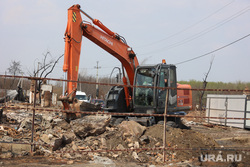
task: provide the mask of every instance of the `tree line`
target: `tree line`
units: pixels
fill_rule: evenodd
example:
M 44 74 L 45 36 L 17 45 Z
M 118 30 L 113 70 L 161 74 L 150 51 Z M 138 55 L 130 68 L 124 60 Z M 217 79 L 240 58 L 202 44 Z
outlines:
M 180 81 L 177 83 L 184 84 L 189 84 L 192 88 L 196 89 L 204 89 L 204 81 L 206 84 L 205 89 L 225 89 L 242 90 L 250 88 L 250 82 L 242 82 L 240 81 L 224 83 L 226 82 L 207 82 L 206 79 L 203 81 L 192 80 L 188 81 Z M 82 83 L 78 85 L 78 90 L 85 92 L 87 95 L 91 95 L 93 99 L 94 98 L 99 98 L 104 99 L 106 94 L 112 86 L 91 84 L 87 83 Z M 47 58 L 50 53 L 48 52 L 44 55 L 43 64 L 36 70 L 34 69 L 33 76 L 37 76 L 38 72 L 40 71 L 39 77 L 44 77 L 43 75 L 44 73 L 46 78 L 46 76 L 53 71 L 55 65 L 62 56 L 61 56 L 55 60 L 50 60 L 48 64 L 46 61 L 48 60 Z M 200 104 L 205 104 L 207 94 L 243 94 L 240 92 L 223 92 L 193 91 L 193 105 Z M 20 84 L 20 79 L 2 77 L 0 80 L 0 89 L 17 89 Z M 22 71 L 20 62 L 12 61 L 9 68 L 7 70 L 7 74 L 16 75 L 23 75 L 23 71 Z M 98 78 L 98 83 L 103 83 L 122 84 L 120 77 L 102 77 Z M 91 82 L 94 83 L 97 81 L 95 76 L 90 76 L 85 73 L 79 73 L 79 81 Z M 61 96 L 62 93 L 62 82 L 58 82 L 54 84 L 54 92 Z M 23 90 L 28 90 L 30 87 L 30 82 L 28 79 L 24 79 L 21 85 Z M 39 89 L 42 81 L 40 81 L 38 87 L 38 91 Z M 49 71 L 45 72 L 50 66 L 51 68 Z M 32 74 L 29 75 L 32 76 Z M 97 89 L 98 86 L 98 91 Z

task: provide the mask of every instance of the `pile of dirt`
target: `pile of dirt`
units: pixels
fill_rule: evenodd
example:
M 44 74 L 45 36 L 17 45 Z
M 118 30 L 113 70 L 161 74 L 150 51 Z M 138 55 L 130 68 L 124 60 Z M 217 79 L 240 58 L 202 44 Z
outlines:
M 167 128 L 166 137 L 166 143 L 169 149 L 170 148 L 174 148 L 177 150 L 167 151 L 167 153 L 169 157 L 178 161 L 190 160 L 191 159 L 196 159 L 201 155 L 201 151 L 195 150 L 189 150 L 192 148 L 211 148 L 218 147 L 218 145 L 212 138 L 204 136 L 204 135 L 198 132 L 196 132 L 190 129 L 189 130 L 185 129 L 173 128 Z M 145 135 L 147 135 L 154 139 L 154 140 L 159 141 L 162 146 L 163 138 L 163 125 L 154 125 L 156 126 L 149 127 L 146 132 Z M 149 145 L 152 146 L 152 144 Z
M 77 140 L 66 146 L 68 149 L 63 148 L 62 150 L 67 150 L 72 148 L 76 151 L 83 151 L 88 149 L 95 150 L 101 149 L 114 150 L 119 150 L 115 152 L 86 153 L 85 160 L 92 160 L 96 156 L 103 156 L 108 157 L 112 159 L 124 162 L 138 162 L 154 164 L 161 164 L 163 161 L 163 150 L 159 148 L 163 146 L 163 125 L 158 124 L 153 126 L 145 128 L 142 134 L 132 136 L 126 132 L 122 131 L 119 127 L 107 127 L 107 130 L 102 134 L 98 136 L 92 136 L 88 137 L 83 140 Z M 193 148 L 198 148 L 202 147 L 211 148 L 218 146 L 216 142 L 212 139 L 192 130 L 173 128 L 167 128 L 166 137 L 167 148 L 166 155 L 166 161 L 172 162 L 173 161 L 179 162 L 189 160 L 198 160 L 199 156 L 201 155 L 201 151 L 196 150 L 194 151 L 188 149 Z M 132 151 L 120 151 L 124 149 L 132 149 Z M 123 124 L 127 124 L 132 121 L 124 121 Z M 75 154 L 71 153 L 72 158 L 77 156 Z M 174 150 L 170 149 L 174 147 Z M 156 149 L 149 149 L 154 148 Z

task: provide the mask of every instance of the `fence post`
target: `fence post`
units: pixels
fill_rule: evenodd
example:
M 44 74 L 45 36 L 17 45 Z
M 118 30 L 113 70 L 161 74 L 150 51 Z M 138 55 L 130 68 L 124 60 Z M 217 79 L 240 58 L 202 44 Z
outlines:
M 165 156 L 166 142 L 166 127 L 167 117 L 166 117 L 168 105 L 169 90 L 170 89 L 167 89 L 166 96 L 165 104 L 164 117 L 164 126 L 163 131 L 164 129 L 163 136 L 163 162 L 165 162 Z
M 5 72 L 4 85 L 5 94 L 5 98 L 4 101 L 6 107 L 7 105 L 7 94 L 6 81 L 6 70 Z
M 209 101 L 208 110 L 208 122 L 209 124 L 210 120 L 209 117 L 210 119 L 210 114 L 211 102 L 211 97 L 209 97 Z
M 33 143 L 34 137 L 34 127 L 35 113 L 36 101 L 36 97 L 37 85 L 37 81 L 35 78 L 35 86 L 34 95 L 34 99 L 33 104 L 34 102 L 33 107 L 33 112 L 32 125 L 32 129 L 31 142 L 32 146 L 31 144 L 31 152 L 33 152 L 34 147 Z
M 227 126 L 227 121 L 228 107 L 228 97 L 226 97 L 225 106 L 225 126 Z

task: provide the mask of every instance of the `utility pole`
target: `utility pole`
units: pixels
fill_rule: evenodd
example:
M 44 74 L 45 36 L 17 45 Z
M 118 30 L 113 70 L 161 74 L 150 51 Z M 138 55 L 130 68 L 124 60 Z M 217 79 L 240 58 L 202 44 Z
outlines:
M 36 77 L 40 76 L 39 75 L 39 66 L 40 62 L 38 62 L 37 69 L 37 76 Z
M 98 81 L 99 83 L 98 78 L 98 69 L 102 68 L 99 66 L 98 65 L 99 61 L 97 61 L 97 66 L 93 67 L 97 69 L 96 80 L 96 96 L 97 100 L 99 96 L 99 92 Z

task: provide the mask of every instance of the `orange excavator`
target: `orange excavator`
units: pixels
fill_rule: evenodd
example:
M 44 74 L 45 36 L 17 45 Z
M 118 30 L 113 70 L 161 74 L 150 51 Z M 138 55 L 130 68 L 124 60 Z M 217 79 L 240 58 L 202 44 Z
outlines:
M 112 55 L 120 61 L 122 65 L 123 81 L 124 86 L 115 86 L 111 88 L 106 97 L 104 110 L 111 112 L 128 112 L 152 114 L 160 114 L 164 113 L 166 96 L 166 87 L 173 89 L 169 89 L 168 108 L 168 113 L 179 114 L 179 111 L 190 110 L 192 107 L 192 94 L 190 85 L 182 85 L 177 83 L 176 78 L 176 65 L 166 64 L 165 60 L 161 63 L 154 65 L 147 65 L 139 66 L 138 60 L 136 55 L 130 46 L 128 46 L 124 38 L 118 34 L 109 29 L 98 20 L 94 19 L 82 10 L 81 10 L 80 5 L 74 5 L 68 9 L 68 21 L 65 36 L 65 49 L 63 70 L 67 75 L 67 87 L 64 95 L 61 99 L 65 110 L 71 109 L 70 104 L 74 102 L 77 86 L 78 75 L 81 47 L 82 35 Z M 81 13 L 90 19 L 93 23 L 83 21 L 81 17 Z M 155 122 L 156 119 L 148 118 L 147 123 Z M 181 89 L 175 89 L 177 88 L 183 88 Z

